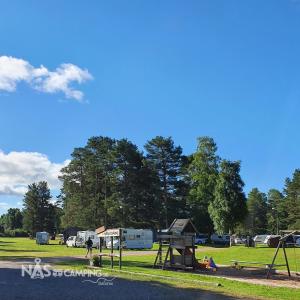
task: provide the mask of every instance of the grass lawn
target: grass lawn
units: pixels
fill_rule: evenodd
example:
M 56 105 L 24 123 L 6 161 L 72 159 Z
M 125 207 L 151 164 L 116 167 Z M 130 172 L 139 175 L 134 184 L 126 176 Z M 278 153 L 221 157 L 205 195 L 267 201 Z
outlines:
M 296 289 L 277 287 L 271 287 L 238 282 L 233 280 L 223 279 L 210 276 L 172 271 L 165 271 L 152 268 L 155 256 L 155 254 L 136 251 L 137 255 L 124 256 L 122 270 L 132 272 L 171 277 L 177 280 L 169 280 L 165 278 L 155 277 L 148 277 L 143 275 L 120 273 L 116 271 L 112 271 L 108 268 L 109 264 L 109 260 L 104 258 L 105 272 L 113 276 L 122 277 L 134 280 L 152 281 L 162 283 L 166 282 L 170 285 L 182 288 L 189 288 L 215 290 L 222 293 L 244 297 L 252 297 L 256 299 L 300 299 L 300 290 Z M 0 238 L 0 260 L 11 259 L 19 257 L 33 258 L 37 257 L 80 256 L 85 255 L 85 249 L 81 248 L 67 248 L 66 246 L 58 245 L 58 241 L 50 241 L 50 245 L 36 245 L 34 240 L 30 240 L 27 238 Z M 197 258 L 202 259 L 204 255 L 213 256 L 217 264 L 230 264 L 230 259 L 235 259 L 249 261 L 260 261 L 264 263 L 270 263 L 272 259 L 275 249 L 261 247 L 257 248 L 247 248 L 243 246 L 236 246 L 229 248 L 219 248 L 200 246 L 197 250 Z M 82 269 L 87 267 L 86 261 L 67 261 L 60 263 L 60 267 L 65 268 L 69 268 Z M 296 270 L 296 262 L 294 258 L 294 249 L 287 249 L 289 259 L 292 270 Z M 201 281 L 220 283 L 221 287 L 202 284 Z M 300 266 L 300 249 L 295 249 L 298 260 L 299 268 Z M 282 250 L 280 252 L 278 263 L 283 262 Z M 186 282 L 190 280 L 196 280 L 200 282 Z

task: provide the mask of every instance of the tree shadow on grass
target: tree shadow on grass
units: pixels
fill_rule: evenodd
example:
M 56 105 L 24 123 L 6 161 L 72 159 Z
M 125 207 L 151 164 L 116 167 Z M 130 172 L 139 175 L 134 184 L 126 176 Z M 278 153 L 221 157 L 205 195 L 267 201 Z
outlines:
M 17 242 L 10 241 L 6 241 L 0 240 L 0 244 L 3 243 L 4 244 L 8 244 L 15 243 Z
M 192 288 L 178 282 L 176 286 L 173 284 L 156 280 L 145 280 L 147 279 L 138 280 L 108 277 L 100 278 L 95 276 L 84 278 L 89 280 L 85 281 L 83 277 L 65 277 L 67 276 L 57 277 L 52 276 L 39 280 L 32 280 L 29 275 L 21 276 L 19 269 L 2 268 L 0 271 L 0 281 L 4 281 L 7 283 L 1 287 L 1 295 L 3 299 L 29 299 L 33 300 L 40 299 L 42 294 L 45 300 L 54 299 L 72 299 L 76 300 L 89 298 L 89 300 L 104 299 L 122 299 L 126 300 L 137 299 L 145 300 L 154 299 L 195 299 L 218 300 L 234 300 L 242 298 L 225 295 L 221 287 L 216 288 L 212 291 L 205 290 L 201 288 Z M 104 285 L 98 284 L 107 282 L 107 280 L 112 282 L 112 285 Z
M 26 253 L 30 252 L 28 253 L 33 252 L 48 252 L 46 251 L 40 250 L 36 250 L 20 249 L 8 249 L 10 250 L 6 249 L 1 249 L 0 247 L 0 251 L 7 252 L 28 252 Z M 1 254 L 0 256 L 1 258 Z

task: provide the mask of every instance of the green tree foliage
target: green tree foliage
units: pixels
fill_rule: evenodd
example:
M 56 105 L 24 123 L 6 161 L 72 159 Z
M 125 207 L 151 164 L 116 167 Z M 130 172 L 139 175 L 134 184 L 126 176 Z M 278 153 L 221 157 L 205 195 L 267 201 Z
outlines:
M 268 224 L 266 232 L 273 233 L 273 234 L 278 232 L 276 231 L 287 229 L 287 222 L 286 217 L 287 219 L 286 203 L 285 199 L 282 193 L 279 191 L 275 189 L 270 189 L 267 196 L 268 205 L 267 222 Z
M 192 156 L 191 162 L 189 166 L 190 188 L 188 200 L 189 210 L 195 225 L 199 231 L 209 233 L 213 232 L 213 224 L 208 211 L 208 206 L 214 199 L 214 193 L 218 174 L 219 158 L 216 154 L 217 150 L 217 146 L 213 139 L 208 137 L 200 137 L 198 140 L 198 144 L 197 151 Z
M 246 198 L 243 192 L 243 188 L 244 184 L 239 174 L 240 170 L 240 162 L 234 162 L 223 160 L 220 165 L 220 171 L 218 175 L 214 194 L 214 198 L 210 204 L 208 209 L 215 228 L 218 233 L 232 232 L 237 224 L 242 221 L 247 213 Z
M 256 188 L 254 188 L 249 192 L 247 202 L 248 213 L 246 221 L 246 227 L 248 232 L 253 235 L 266 233 L 267 229 L 268 222 L 267 221 L 267 209 L 268 211 L 267 202 L 267 198 L 265 194 L 261 192 Z
M 4 230 L 10 230 L 19 229 L 23 227 L 23 216 L 19 208 L 9 208 L 6 214 L 1 215 L 0 219 L 0 223 L 3 227 Z
M 184 171 L 184 159 L 182 155 L 182 148 L 179 146 L 175 146 L 171 137 L 165 138 L 161 136 L 157 136 L 146 143 L 145 148 L 147 152 L 146 158 L 155 171 L 160 181 L 160 187 L 162 200 L 160 214 L 161 225 L 168 227 L 174 218 L 178 218 L 180 209 L 182 210 L 185 205 L 184 199 L 185 187 L 184 183 L 185 183 L 182 172 Z
M 112 219 L 112 223 L 121 226 L 143 227 L 147 226 L 156 227 L 159 218 L 151 213 L 157 211 L 160 204 L 158 196 L 159 195 L 158 182 L 156 175 L 143 157 L 142 153 L 138 151 L 137 146 L 125 139 L 123 139 L 116 142 L 114 151 L 115 177 L 113 189 L 113 197 L 110 202 L 110 215 Z
M 287 225 L 289 229 L 300 229 L 300 169 L 296 169 L 293 175 L 292 179 L 288 178 L 286 179 L 284 191 L 285 196 L 287 217 L 286 219 L 287 221 Z
M 33 235 L 39 231 L 46 231 L 52 234 L 57 230 L 56 226 L 57 222 L 56 208 L 55 205 L 50 202 L 51 198 L 50 191 L 46 182 L 42 181 L 43 182 L 34 183 L 28 186 L 28 190 L 24 197 L 24 221 L 24 228 Z
M 86 229 L 91 228 L 96 228 L 102 224 L 108 227 L 117 226 L 154 226 L 157 222 L 155 215 L 150 218 L 149 213 L 155 211 L 155 207 L 159 203 L 157 194 L 158 192 L 157 185 L 158 179 L 135 145 L 125 139 L 120 140 L 116 140 L 105 137 L 91 137 L 85 147 L 75 149 L 72 155 L 72 159 L 69 165 L 62 170 L 62 175 L 60 178 L 63 182 L 62 194 L 60 198 L 63 204 L 64 213 L 63 220 L 63 226 L 78 226 Z
M 114 177 L 114 169 L 112 156 L 115 140 L 105 137 L 93 137 L 88 140 L 87 146 L 80 148 L 75 148 L 72 154 L 72 159 L 68 166 L 62 169 L 62 175 L 60 178 L 63 182 L 62 192 L 60 198 L 63 204 L 64 213 L 63 220 L 63 226 L 75 226 L 89 229 L 102 224 L 109 225 L 107 206 L 107 202 L 112 196 L 111 183 Z

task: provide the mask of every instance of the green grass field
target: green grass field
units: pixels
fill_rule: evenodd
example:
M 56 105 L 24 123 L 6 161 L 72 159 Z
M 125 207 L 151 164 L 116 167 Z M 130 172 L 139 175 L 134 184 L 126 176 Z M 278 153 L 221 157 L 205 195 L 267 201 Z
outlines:
M 51 240 L 49 245 L 36 245 L 35 240 L 31 240 L 27 238 L 0 238 L 0 259 L 5 259 L 5 257 L 43 257 L 66 256 L 80 256 L 85 254 L 85 248 L 67 248 L 66 246 L 58 244 L 58 240 L 52 241 Z M 231 260 L 252 261 L 266 263 L 271 263 L 275 250 L 276 249 L 265 247 L 249 248 L 242 246 L 237 246 L 225 248 L 199 246 L 196 252 L 197 259 L 201 259 L 205 256 L 212 256 L 217 264 L 229 265 Z M 291 270 L 300 271 L 300 248 L 288 248 L 287 253 Z M 280 264 L 284 263 L 283 252 L 280 250 L 276 263 Z M 157 245 L 154 244 L 153 250 L 157 250 Z
M 188 288 L 216 290 L 222 293 L 244 297 L 251 297 L 255 299 L 300 299 L 300 290 L 288 288 L 263 286 L 252 284 L 239 282 L 232 280 L 222 279 L 207 275 L 202 275 L 172 271 L 166 271 L 152 268 L 155 256 L 152 252 L 146 252 L 136 251 L 136 255 L 124 256 L 122 270 L 130 272 L 171 277 L 176 280 L 170 280 L 163 278 L 155 278 L 134 274 L 119 273 L 108 268 L 109 264 L 109 260 L 105 258 L 104 262 L 105 272 L 119 277 L 123 277 L 134 280 L 155 281 L 162 283 L 167 281 L 169 285 L 184 288 Z M 58 245 L 58 241 L 50 241 L 50 245 L 36 245 L 35 241 L 27 238 L 0 238 L 0 260 L 5 260 L 23 257 L 29 258 L 42 257 L 60 257 L 81 256 L 85 254 L 85 249 L 81 248 L 68 248 L 62 245 Z M 255 248 L 247 248 L 243 246 L 236 246 L 229 248 L 218 248 L 202 246 L 197 248 L 197 258 L 202 259 L 204 255 L 212 256 L 218 264 L 230 265 L 230 260 L 235 259 L 249 261 L 260 261 L 264 263 L 270 263 L 275 250 L 263 247 Z M 80 269 L 87 268 L 87 262 L 82 260 L 75 260 L 73 261 L 63 261 L 59 264 L 61 268 L 71 268 Z M 296 266 L 295 253 L 298 260 L 300 266 L 300 248 L 296 249 L 287 249 L 289 259 L 292 270 L 296 270 Z M 192 282 L 185 282 L 185 280 L 191 280 L 219 283 L 223 286 L 219 287 Z M 283 263 L 283 256 L 280 250 L 280 254 L 277 263 Z

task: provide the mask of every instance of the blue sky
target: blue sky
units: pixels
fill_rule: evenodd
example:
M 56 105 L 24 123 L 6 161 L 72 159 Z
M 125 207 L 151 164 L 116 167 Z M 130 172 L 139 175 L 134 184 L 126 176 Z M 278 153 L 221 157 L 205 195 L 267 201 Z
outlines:
M 245 192 L 256 186 L 266 193 L 269 188 L 283 189 L 284 180 L 300 165 L 299 147 L 300 73 L 300 2 L 295 0 L 259 1 L 87 1 L 1 1 L 0 18 L 0 55 L 24 60 L 36 69 L 42 65 L 52 71 L 64 63 L 70 63 L 88 72 L 93 78 L 72 86 L 84 94 L 82 101 L 67 97 L 63 90 L 54 93 L 32 88 L 25 82 L 19 81 L 14 91 L 0 91 L 0 148 L 6 158 L 11 153 L 37 153 L 46 156 L 51 164 L 61 164 L 69 158 L 74 147 L 83 146 L 89 137 L 96 135 L 105 135 L 117 138 L 126 137 L 136 143 L 141 149 L 147 140 L 157 135 L 170 136 L 189 154 L 195 150 L 197 137 L 205 135 L 213 137 L 218 145 L 220 155 L 225 158 L 242 161 L 242 177 L 246 184 Z M 0 196 L 0 213 L 10 206 L 16 206 L 22 197 L 2 192 Z

